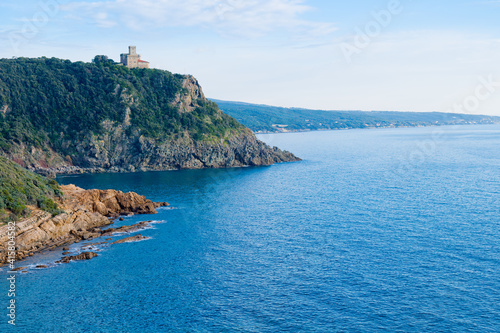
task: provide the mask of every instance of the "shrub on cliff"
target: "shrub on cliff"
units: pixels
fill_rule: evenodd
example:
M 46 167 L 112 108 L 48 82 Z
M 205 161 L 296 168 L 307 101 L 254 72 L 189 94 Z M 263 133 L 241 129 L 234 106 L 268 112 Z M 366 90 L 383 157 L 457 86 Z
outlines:
M 46 178 L 25 169 L 21 167 L 17 164 L 5 158 L 0 157 L 0 222 L 4 222 L 9 218 L 14 218 L 25 215 L 29 213 L 27 205 L 35 206 L 52 214 L 55 215 L 61 212 L 54 200 L 55 197 L 62 195 L 62 193 L 57 182 Z M 8 215 L 7 211 L 12 213 Z

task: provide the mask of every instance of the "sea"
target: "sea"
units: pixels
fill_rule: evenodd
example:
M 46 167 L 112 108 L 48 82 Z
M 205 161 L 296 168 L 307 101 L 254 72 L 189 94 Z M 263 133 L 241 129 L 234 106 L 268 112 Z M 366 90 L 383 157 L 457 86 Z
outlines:
M 16 273 L 16 326 L 8 324 L 8 272 L 0 271 L 1 332 L 334 332 L 500 332 L 500 125 L 470 126 L 350 130 L 258 135 L 266 143 L 291 151 L 304 160 L 265 167 L 254 167 L 117 174 L 91 174 L 57 177 L 58 182 L 83 187 L 137 192 L 155 201 L 167 201 L 172 205 L 155 215 L 135 215 L 114 224 L 121 225 L 151 220 L 157 222 L 139 233 L 152 238 L 141 242 L 99 246 L 95 259 L 54 265 L 61 256 L 61 249 L 35 255 L 17 266 L 28 266 L 27 273 Z M 71 251 L 80 251 L 80 243 L 71 245 Z M 36 269 L 42 263 L 50 268 Z

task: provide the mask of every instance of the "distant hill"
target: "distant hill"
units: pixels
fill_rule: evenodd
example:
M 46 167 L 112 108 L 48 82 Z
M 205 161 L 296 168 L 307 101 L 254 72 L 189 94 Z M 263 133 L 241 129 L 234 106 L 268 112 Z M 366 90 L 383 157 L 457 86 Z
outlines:
M 500 117 L 477 115 L 456 114 L 433 112 L 428 113 L 410 112 L 374 111 L 370 112 L 362 111 L 335 111 L 313 110 L 297 108 L 287 108 L 238 102 L 226 101 L 211 99 L 218 104 L 220 109 L 257 133 L 268 132 L 277 132 L 323 130 L 361 128 L 408 127 L 446 125 L 485 124 L 500 123 Z
M 92 63 L 76 62 L 54 58 L 32 58 L 0 59 L 0 154 L 29 169 L 49 174 L 60 173 L 180 169 L 187 168 L 214 168 L 253 165 L 267 165 L 279 162 L 298 160 L 290 153 L 272 148 L 257 140 L 252 132 L 233 118 L 221 112 L 216 104 L 206 99 L 197 80 L 190 75 L 180 75 L 157 69 L 132 69 L 116 64 L 105 56 L 96 56 Z

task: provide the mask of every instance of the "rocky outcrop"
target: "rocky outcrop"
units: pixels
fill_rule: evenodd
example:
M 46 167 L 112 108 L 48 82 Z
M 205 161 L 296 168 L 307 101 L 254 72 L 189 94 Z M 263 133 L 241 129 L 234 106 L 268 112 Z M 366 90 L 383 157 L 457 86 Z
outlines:
M 133 236 L 124 238 L 116 241 L 110 244 L 118 244 L 134 242 L 150 239 L 150 238 L 140 234 Z
M 122 226 L 118 228 L 106 228 L 108 229 L 102 231 L 102 235 L 111 235 L 119 233 L 131 233 L 148 228 L 149 228 L 152 222 L 153 221 L 144 221 L 132 225 L 128 225 Z
M 116 217 L 120 215 L 139 214 L 157 214 L 156 208 L 169 205 L 165 202 L 153 202 L 143 196 L 133 192 L 124 193 L 120 191 L 112 190 L 85 190 L 73 185 L 63 185 L 61 188 L 68 198 L 65 203 L 70 209 L 81 208 L 87 211 L 94 212 L 107 217 Z
M 104 137 L 94 137 L 77 145 L 78 157 L 73 157 L 74 165 L 61 158 L 52 160 L 62 162 L 51 165 L 44 166 L 37 163 L 24 164 L 29 169 L 47 176 L 54 176 L 58 174 L 68 174 L 114 172 L 154 171 L 186 169 L 217 168 L 249 166 L 264 166 L 284 162 L 297 161 L 301 160 L 288 151 L 283 151 L 276 147 L 272 148 L 257 139 L 249 130 L 245 130 L 236 136 L 232 136 L 218 142 L 196 141 L 188 137 L 184 137 L 160 143 L 153 139 L 138 135 L 127 136 L 120 126 L 110 130 Z
M 30 217 L 16 223 L 16 259 L 21 260 L 36 252 L 98 237 L 102 234 L 101 227 L 106 226 L 113 222 L 110 218 L 125 214 L 156 214 L 156 208 L 168 205 L 168 203 L 155 203 L 133 192 L 127 193 L 111 190 L 84 190 L 73 185 L 61 186 L 64 196 L 59 205 L 65 212 L 54 217 L 50 214 L 41 210 L 34 208 Z M 7 259 L 7 252 L 5 247 L 8 242 L 8 225 L 3 225 L 0 229 L 0 265 L 5 264 Z
M 48 146 L 41 149 L 13 142 L 8 157 L 30 170 L 52 177 L 58 174 L 67 174 L 113 172 L 123 172 L 234 167 L 270 165 L 276 163 L 296 161 L 301 160 L 289 152 L 283 151 L 276 147 L 271 147 L 257 139 L 251 131 L 239 124 L 233 128 L 229 129 L 223 138 L 194 139 L 187 131 L 168 137 L 156 139 L 142 135 L 141 131 L 130 129 L 131 110 L 139 99 L 124 91 L 121 96 L 125 110 L 125 119 L 121 122 L 106 120 L 101 123 L 102 131 L 98 134 L 89 134 L 86 138 L 76 141 L 63 141 L 58 148 Z M 198 82 L 193 76 L 186 75 L 182 83 L 182 91 L 177 93 L 170 106 L 175 108 L 179 114 L 191 113 L 202 103 L 208 103 Z M 72 146 L 72 156 L 66 155 L 60 152 L 67 149 Z M 222 118 L 223 113 L 218 109 L 215 117 Z
M 93 252 L 83 252 L 79 254 L 74 256 L 68 256 L 64 257 L 60 260 L 55 263 L 69 263 L 70 261 L 83 260 L 89 260 L 93 258 L 98 256 L 97 253 Z
M 182 83 L 183 93 L 177 93 L 175 99 L 171 104 L 178 109 L 180 113 L 191 112 L 196 108 L 198 99 L 204 100 L 205 97 L 199 84 L 197 80 L 191 75 L 186 75 Z

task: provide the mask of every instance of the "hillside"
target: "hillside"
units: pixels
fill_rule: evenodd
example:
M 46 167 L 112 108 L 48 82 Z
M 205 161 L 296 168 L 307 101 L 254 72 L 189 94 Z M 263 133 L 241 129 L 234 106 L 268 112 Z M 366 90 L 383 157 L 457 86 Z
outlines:
M 223 101 L 213 99 L 223 111 L 257 133 L 262 132 L 275 132 L 321 130 L 360 128 L 395 127 L 407 127 L 449 125 L 480 124 L 490 124 L 500 122 L 500 117 L 477 115 L 456 114 L 432 112 L 428 113 L 408 112 L 394 112 L 374 111 L 370 112 L 356 111 L 334 111 L 312 110 L 296 108 L 286 108 L 238 102 Z
M 53 58 L 35 58 L 0 59 L 0 154 L 8 157 L 25 167 L 42 172 L 58 173 L 151 170 L 163 170 L 187 168 L 212 168 L 251 165 L 268 165 L 273 163 L 298 160 L 290 153 L 272 148 L 257 140 L 251 131 L 229 116 L 221 112 L 216 104 L 206 99 L 196 79 L 189 75 L 173 74 L 167 71 L 152 69 L 130 69 L 116 64 L 104 56 L 97 56 L 92 63 L 74 62 Z
M 43 210 L 52 214 L 57 214 L 59 211 L 55 199 L 61 195 L 61 191 L 59 185 L 54 180 L 50 180 L 27 170 L 21 167 L 17 164 L 0 156 L 0 224 L 8 220 L 16 218 L 29 213 L 29 205 Z

